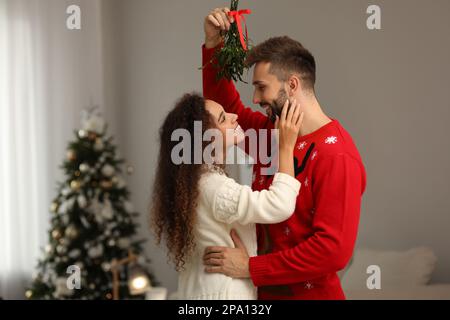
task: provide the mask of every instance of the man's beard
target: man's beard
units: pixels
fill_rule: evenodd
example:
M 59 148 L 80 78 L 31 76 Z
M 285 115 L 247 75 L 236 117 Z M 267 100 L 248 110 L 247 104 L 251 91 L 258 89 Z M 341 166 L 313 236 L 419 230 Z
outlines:
M 261 106 L 265 105 L 269 105 L 271 111 L 270 119 L 274 124 L 276 120 L 276 116 L 280 117 L 284 105 L 288 97 L 286 90 L 283 88 L 281 88 L 278 93 L 277 98 L 271 103 L 260 103 Z

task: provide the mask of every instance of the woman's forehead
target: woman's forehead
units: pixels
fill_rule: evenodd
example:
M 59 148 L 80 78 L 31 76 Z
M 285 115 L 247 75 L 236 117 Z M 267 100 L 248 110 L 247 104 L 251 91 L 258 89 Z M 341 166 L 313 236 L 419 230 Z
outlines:
M 212 100 L 206 100 L 205 102 L 205 106 L 208 111 L 212 113 L 216 116 L 222 112 L 223 111 L 223 107 L 219 104 L 216 102 Z

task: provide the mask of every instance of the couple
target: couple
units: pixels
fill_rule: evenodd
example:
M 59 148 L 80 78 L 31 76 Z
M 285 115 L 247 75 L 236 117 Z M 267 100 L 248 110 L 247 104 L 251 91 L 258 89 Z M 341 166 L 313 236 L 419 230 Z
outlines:
M 203 47 L 203 82 L 204 98 L 194 94 L 185 95 L 168 115 L 160 131 L 161 145 L 153 197 L 152 219 L 157 238 L 165 241 L 179 274 L 179 299 L 345 299 L 337 272 L 345 268 L 352 255 L 358 229 L 361 199 L 366 183 L 365 169 L 358 151 L 351 137 L 338 121 L 328 118 L 321 108 L 315 94 L 315 59 L 299 42 L 286 37 L 271 38 L 255 47 L 248 53 L 247 66 L 254 66 L 253 83 L 255 87 L 253 102 L 266 110 L 266 116 L 243 105 L 233 83 L 226 80 L 217 80 L 215 64 L 208 63 L 222 43 L 221 32 L 228 30 L 233 20 L 227 7 L 212 11 L 205 19 L 205 43 Z M 226 176 L 222 167 L 227 148 L 242 141 L 244 137 L 240 125 L 244 130 L 279 129 L 279 171 L 273 176 L 262 174 L 267 166 L 259 161 L 257 154 L 251 154 L 255 160 L 252 188 L 241 185 Z M 223 151 L 215 154 L 216 164 L 187 164 L 175 165 L 171 160 L 172 150 L 177 143 L 171 140 L 172 131 L 183 128 L 193 134 L 194 121 L 201 121 L 203 131 L 213 127 L 223 133 Z M 225 134 L 226 130 L 234 130 L 233 136 Z

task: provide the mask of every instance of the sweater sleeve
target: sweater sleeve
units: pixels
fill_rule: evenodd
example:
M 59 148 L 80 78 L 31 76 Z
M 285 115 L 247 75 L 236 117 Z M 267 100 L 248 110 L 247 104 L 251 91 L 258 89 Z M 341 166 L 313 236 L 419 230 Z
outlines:
M 325 156 L 317 158 L 313 174 L 312 188 L 315 207 L 312 236 L 290 249 L 250 258 L 249 267 L 252 280 L 255 286 L 284 285 L 302 282 L 342 270 L 351 258 L 356 238 L 359 221 L 361 198 L 361 171 L 358 162 L 348 155 L 343 154 Z
M 259 112 L 254 111 L 250 108 L 244 106 L 236 89 L 233 82 L 225 79 L 217 80 L 217 71 L 216 62 L 214 55 L 216 48 L 207 49 L 203 44 L 202 51 L 203 75 L 203 94 L 206 99 L 212 100 L 222 105 L 226 112 L 233 113 L 238 115 L 240 125 L 245 131 L 251 128 L 256 129 L 264 128 L 272 123 L 268 118 L 268 117 Z
M 271 185 L 268 190 L 254 191 L 248 186 L 239 184 L 232 179 L 224 176 L 219 176 L 220 179 L 210 179 L 206 185 L 201 185 L 205 190 L 214 218 L 219 221 L 224 223 L 231 224 L 237 222 L 243 225 L 251 223 L 278 223 L 287 219 L 291 216 L 295 209 L 296 198 L 300 189 L 300 182 L 296 179 L 284 173 L 277 173 Z

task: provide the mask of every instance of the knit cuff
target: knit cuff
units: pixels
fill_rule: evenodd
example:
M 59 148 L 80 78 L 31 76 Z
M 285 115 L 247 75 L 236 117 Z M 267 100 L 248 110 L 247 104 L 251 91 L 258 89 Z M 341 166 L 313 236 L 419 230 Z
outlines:
M 263 280 L 269 273 L 268 255 L 263 255 L 259 256 L 255 256 L 250 258 L 249 261 L 249 270 L 252 281 L 255 286 L 258 287 L 263 285 Z

